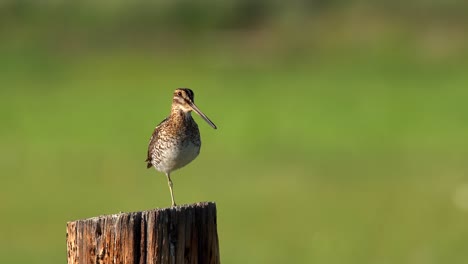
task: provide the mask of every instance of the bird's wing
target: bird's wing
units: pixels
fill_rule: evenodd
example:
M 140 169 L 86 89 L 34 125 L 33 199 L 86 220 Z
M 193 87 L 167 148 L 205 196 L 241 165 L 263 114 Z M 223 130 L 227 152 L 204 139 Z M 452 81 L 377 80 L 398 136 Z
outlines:
M 159 128 L 164 122 L 168 120 L 168 118 L 165 118 L 163 121 L 156 126 L 153 132 L 149 142 L 147 154 L 147 159 L 144 161 L 147 162 L 147 168 L 150 168 L 152 165 L 151 161 L 152 161 L 151 149 L 152 150 L 154 144 L 158 137 Z

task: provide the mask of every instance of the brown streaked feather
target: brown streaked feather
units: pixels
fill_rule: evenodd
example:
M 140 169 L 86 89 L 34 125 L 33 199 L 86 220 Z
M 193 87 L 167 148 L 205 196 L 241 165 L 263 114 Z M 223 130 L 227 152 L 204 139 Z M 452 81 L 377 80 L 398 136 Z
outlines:
M 153 132 L 149 142 L 147 154 L 147 159 L 144 161 L 147 162 L 147 169 L 151 168 L 152 166 L 152 157 L 151 152 L 154 145 L 158 137 L 158 134 L 160 126 L 170 118 L 168 117 L 166 118 L 156 126 Z

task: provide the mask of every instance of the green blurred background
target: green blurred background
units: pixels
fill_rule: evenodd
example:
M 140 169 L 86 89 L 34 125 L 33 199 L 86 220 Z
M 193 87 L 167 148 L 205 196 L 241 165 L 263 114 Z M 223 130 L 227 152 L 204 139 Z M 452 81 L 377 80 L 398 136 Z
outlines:
M 190 87 L 195 91 L 197 104 L 220 129 L 214 130 L 196 116 L 204 140 L 201 155 L 187 167 L 173 174 L 176 199 L 180 204 L 214 200 L 217 204 L 221 259 L 223 263 L 468 263 L 468 4 L 461 1 L 289 1 L 255 1 L 243 0 L 211 1 L 123 1 L 3 1 L 0 5 L 0 191 L 0 263 L 64 263 L 66 259 L 65 227 L 67 221 L 120 212 L 137 211 L 170 206 L 170 198 L 165 175 L 147 169 L 144 162 L 149 138 L 155 126 L 169 114 L 172 92 L 176 87 Z

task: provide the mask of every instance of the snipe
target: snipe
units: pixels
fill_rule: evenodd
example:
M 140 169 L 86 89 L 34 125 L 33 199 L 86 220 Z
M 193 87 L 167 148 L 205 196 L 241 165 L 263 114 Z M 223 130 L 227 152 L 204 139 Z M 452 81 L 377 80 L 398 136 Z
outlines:
M 173 192 L 173 184 L 170 176 L 171 172 L 185 166 L 197 157 L 200 151 L 201 143 L 199 129 L 190 112 L 194 111 L 202 117 L 209 125 L 215 129 L 217 128 L 213 122 L 194 104 L 194 94 L 192 90 L 185 88 L 180 88 L 175 90 L 173 97 L 171 111 L 170 115 L 159 124 L 154 130 L 149 143 L 146 162 L 147 162 L 147 168 L 154 166 L 158 171 L 162 172 L 167 176 L 169 188 L 171 194 L 172 206 L 176 205 Z

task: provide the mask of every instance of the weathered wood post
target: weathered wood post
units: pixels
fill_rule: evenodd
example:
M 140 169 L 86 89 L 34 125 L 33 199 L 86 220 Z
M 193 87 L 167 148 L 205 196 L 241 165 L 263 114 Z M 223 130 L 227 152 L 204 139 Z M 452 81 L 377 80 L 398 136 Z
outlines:
M 177 264 L 181 263 L 220 264 L 220 257 L 218 243 L 216 211 L 216 204 L 211 202 L 193 204 L 140 212 L 114 214 L 116 215 L 101 216 L 83 220 L 72 221 L 67 223 L 67 248 L 68 264 L 111 263 L 168 263 Z

